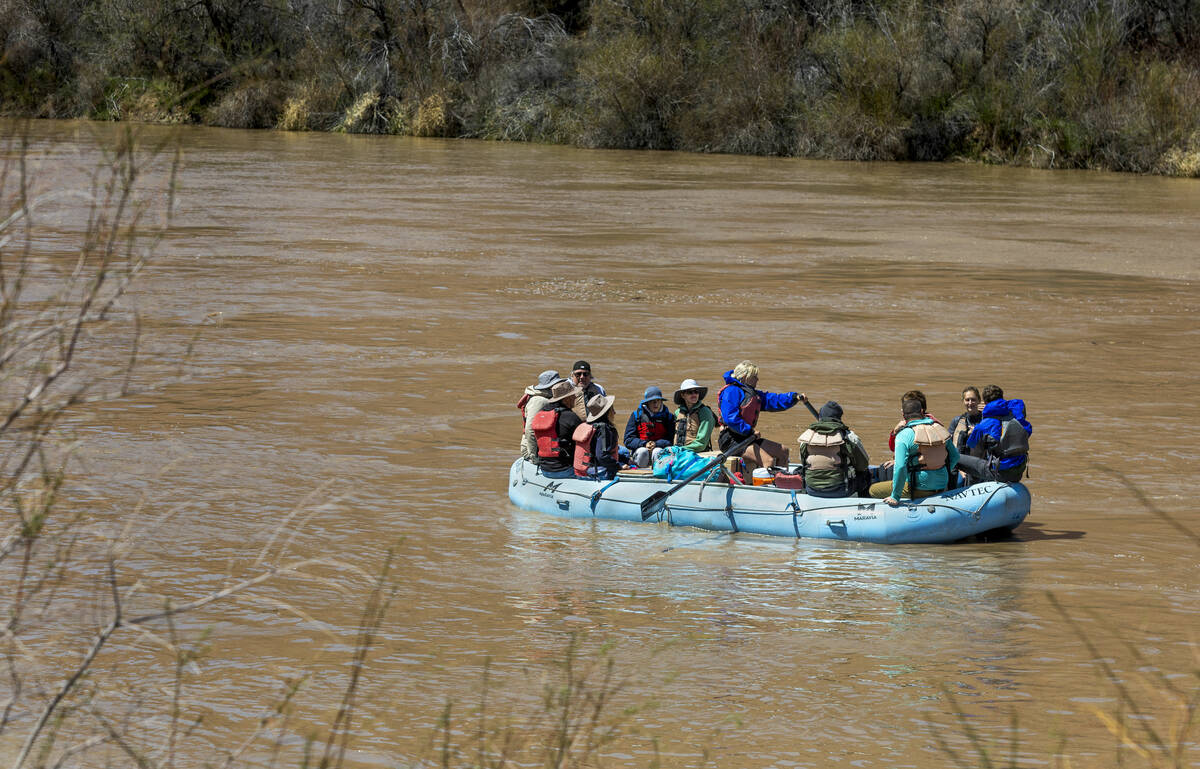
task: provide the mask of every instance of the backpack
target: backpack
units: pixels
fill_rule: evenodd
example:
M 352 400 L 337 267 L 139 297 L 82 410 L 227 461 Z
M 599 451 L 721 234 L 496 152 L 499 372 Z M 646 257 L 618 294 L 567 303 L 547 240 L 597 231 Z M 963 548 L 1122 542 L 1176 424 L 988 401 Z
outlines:
M 1002 430 L 1000 439 L 997 445 L 993 447 L 993 454 L 1001 459 L 1011 458 L 1028 454 L 1029 450 L 1029 435 L 1021 424 L 1015 418 L 1011 417 L 1002 421 Z
M 662 477 L 668 480 L 676 480 L 689 477 L 697 472 L 712 460 L 683 447 L 673 446 L 662 450 L 653 465 L 652 474 L 657 477 Z M 721 467 L 713 468 L 706 478 L 698 479 L 704 481 L 713 481 L 721 478 Z

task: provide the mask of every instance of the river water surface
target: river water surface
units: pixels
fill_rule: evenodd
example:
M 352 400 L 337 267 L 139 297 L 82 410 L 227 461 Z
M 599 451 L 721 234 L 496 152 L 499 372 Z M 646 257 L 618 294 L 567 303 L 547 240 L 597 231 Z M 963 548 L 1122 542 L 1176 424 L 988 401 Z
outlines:
M 186 382 L 86 413 L 74 480 L 94 515 L 124 517 L 143 499 L 149 511 L 177 510 L 132 556 L 129 568 L 163 594 L 191 597 L 244 573 L 266 544 L 287 541 L 287 557 L 324 557 L 376 574 L 393 547 L 396 592 L 365 665 L 347 764 L 404 767 L 422 755 L 440 761 L 434 730 L 449 702 L 457 742 L 470 745 L 488 671 L 485 722 L 538 742 L 543 688 L 560 680 L 556 665 L 575 638 L 579 670 L 611 658 L 620 687 L 603 719 L 625 716 L 622 737 L 601 749 L 604 766 L 887 767 L 979 765 L 979 747 L 1029 766 L 1143 765 L 1149 730 L 1174 745 L 1184 698 L 1196 695 L 1200 524 L 1190 478 L 1200 456 L 1199 181 L 957 165 L 856 164 L 430 140 L 186 128 L 170 134 L 183 153 L 176 219 L 137 295 L 148 343 L 165 349 L 198 335 Z M 1030 517 L 1009 541 L 895 547 L 716 534 L 656 525 L 560 520 L 512 507 L 505 488 L 521 425 L 513 403 L 543 368 L 567 370 L 582 357 L 616 399 L 619 426 L 648 384 L 669 392 L 690 376 L 716 391 L 722 373 L 746 357 L 762 367 L 761 387 L 837 401 L 878 462 L 904 390 L 922 388 L 939 418 L 956 416 L 962 386 L 995 383 L 1026 402 L 1034 425 Z M 284 579 L 184 622 L 187 633 L 211 626 L 210 651 L 187 676 L 187 708 L 204 718 L 180 748 L 193 766 L 241 744 L 288 679 L 310 675 L 296 699 L 290 734 L 321 733 L 339 704 L 367 591 L 322 566 L 326 581 Z M 66 178 L 95 162 L 114 128 L 68 123 L 32 126 L 41 174 Z M 763 433 L 790 445 L 808 417 L 800 409 L 762 417 Z M 104 663 L 158 666 L 152 647 L 128 639 Z M 1200 766 L 1197 725 L 1183 733 L 1181 766 Z M 262 738 L 242 758 L 267 762 L 271 741 Z M 296 763 L 300 739 L 284 741 L 284 766 Z M 1108 722 L 1131 724 L 1125 749 Z

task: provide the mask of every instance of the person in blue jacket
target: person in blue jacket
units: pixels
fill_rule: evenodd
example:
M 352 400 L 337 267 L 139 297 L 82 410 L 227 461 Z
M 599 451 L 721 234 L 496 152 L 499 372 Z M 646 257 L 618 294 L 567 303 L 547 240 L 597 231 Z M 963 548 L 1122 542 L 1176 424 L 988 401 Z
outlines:
M 636 409 L 630 414 L 624 434 L 623 439 L 626 448 L 631 452 L 633 464 L 642 468 L 649 467 L 660 452 L 673 444 L 676 427 L 676 418 L 666 406 L 661 389 L 656 386 L 650 386 L 644 392 L 643 398 Z
M 718 447 L 724 452 L 753 436 L 754 440 L 740 455 L 746 464 L 747 478 L 755 468 L 773 466 L 788 467 L 790 454 L 788 448 L 776 442 L 764 439 L 756 428 L 759 412 L 764 411 L 785 411 L 805 399 L 804 393 L 773 393 L 756 389 L 759 371 L 755 364 L 746 360 L 724 374 L 725 385 L 717 395 L 722 428 L 718 437 Z
M 1005 399 L 1003 390 L 998 385 L 987 385 L 982 392 L 982 418 L 972 431 L 966 442 L 969 455 L 960 458 L 960 468 L 966 471 L 973 481 L 995 480 L 1007 482 L 1019 482 L 1027 471 L 1029 444 L 1028 440 L 1034 428 L 1026 419 L 1026 408 L 1022 399 Z

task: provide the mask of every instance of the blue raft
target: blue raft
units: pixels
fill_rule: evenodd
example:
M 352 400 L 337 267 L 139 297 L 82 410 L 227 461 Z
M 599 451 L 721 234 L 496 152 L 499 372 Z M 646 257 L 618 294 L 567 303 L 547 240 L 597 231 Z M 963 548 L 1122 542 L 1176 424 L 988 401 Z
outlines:
M 887 544 L 951 542 L 993 530 L 1014 530 L 1030 511 L 1030 493 L 1021 483 L 988 482 L 891 507 L 881 501 L 859 498 L 825 499 L 771 486 L 731 485 L 723 481 L 704 483 L 695 481 L 672 495 L 650 520 L 714 531 L 743 532 L 787 537 L 835 539 Z M 640 503 L 655 492 L 668 490 L 674 483 L 647 475 L 623 475 L 614 481 L 545 478 L 532 463 L 517 459 L 510 468 L 509 497 L 520 508 L 566 517 L 641 521 Z

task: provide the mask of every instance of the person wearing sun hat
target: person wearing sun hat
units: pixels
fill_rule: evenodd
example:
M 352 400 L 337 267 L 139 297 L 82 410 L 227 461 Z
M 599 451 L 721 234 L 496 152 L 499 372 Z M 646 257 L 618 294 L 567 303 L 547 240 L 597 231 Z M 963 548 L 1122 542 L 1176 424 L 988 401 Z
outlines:
M 651 386 L 646 389 L 639 405 L 630 416 L 626 426 L 623 438 L 625 445 L 632 454 L 634 464 L 638 467 L 649 467 L 658 454 L 671 445 L 675 434 L 675 417 L 665 405 L 661 387 Z
M 556 370 L 546 370 L 540 374 L 536 383 L 526 388 L 522 397 L 517 404 L 518 409 L 522 411 L 523 417 L 523 432 L 520 447 L 521 458 L 531 462 L 537 453 L 536 441 L 530 423 L 532 416 L 539 412 L 548 402 L 551 388 L 556 384 L 568 381 L 560 376 Z
M 618 434 L 613 419 L 612 407 L 616 397 L 598 394 L 592 397 L 586 405 L 587 417 L 585 422 L 575 429 L 573 436 L 575 442 L 574 467 L 576 477 L 598 480 L 612 480 L 621 468 L 618 456 Z
M 673 397 L 674 402 L 680 407 L 675 411 L 676 423 L 674 445 L 696 452 L 710 451 L 712 434 L 716 425 L 716 417 L 711 408 L 702 402 L 709 389 L 700 385 L 692 378 L 683 381 Z
M 584 360 L 579 360 L 573 365 L 569 381 L 581 388 L 582 393 L 576 400 L 573 410 L 581 420 L 587 418 L 586 404 L 597 395 L 606 395 L 605 388 L 592 379 L 592 369 L 590 363 Z
M 550 478 L 573 478 L 574 443 L 573 432 L 582 423 L 572 410 L 574 400 L 582 391 L 565 380 L 553 386 L 547 403 L 530 421 L 535 437 L 537 451 L 533 460 L 543 476 Z

